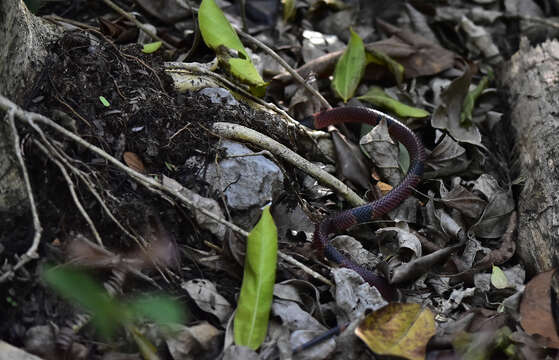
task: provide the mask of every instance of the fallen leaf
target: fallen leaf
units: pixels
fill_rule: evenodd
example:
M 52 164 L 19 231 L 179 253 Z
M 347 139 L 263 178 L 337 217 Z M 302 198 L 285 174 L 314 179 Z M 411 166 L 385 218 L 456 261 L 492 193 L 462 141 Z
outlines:
M 146 170 L 141 159 L 140 158 L 136 153 L 132 152 L 124 152 L 123 157 L 123 159 L 126 165 L 136 171 L 142 174 L 146 174 Z
M 366 101 L 376 106 L 383 108 L 400 117 L 424 118 L 428 116 L 430 113 L 422 109 L 413 107 L 400 102 L 397 100 L 392 98 L 383 91 L 381 87 L 373 86 L 363 95 L 358 97 L 358 99 Z
M 258 73 L 237 34 L 221 10 L 213 0 L 203 0 L 198 11 L 198 18 L 200 30 L 205 43 L 209 47 L 215 51 L 222 66 L 234 76 L 243 82 L 251 86 L 251 90 L 257 91 L 262 90 L 267 85 Z
M 498 289 L 502 289 L 506 288 L 510 286 L 509 282 L 504 272 L 497 266 L 493 266 L 492 269 L 491 279 L 491 283 L 494 287 Z
M 482 146 L 481 141 L 481 134 L 479 130 L 475 125 L 467 126 L 463 126 L 461 122 L 461 116 L 464 100 L 467 95 L 473 73 L 471 68 L 467 66 L 463 74 L 454 80 L 447 89 L 442 92 L 440 96 L 441 100 L 441 104 L 436 108 L 431 118 L 431 125 L 436 128 L 448 131 L 452 137 L 459 141 L 473 144 L 478 146 Z
M 353 96 L 364 73 L 366 62 L 365 51 L 362 39 L 361 39 L 357 33 L 350 29 L 351 35 L 348 45 L 342 56 L 338 61 L 334 73 L 334 77 L 332 82 L 332 86 L 337 95 L 342 98 L 345 103 Z
M 161 41 L 158 41 L 149 43 L 143 45 L 142 52 L 146 54 L 150 54 L 155 52 L 156 51 L 161 47 L 162 43 Z
M 338 174 L 341 178 L 350 180 L 354 185 L 358 185 L 365 189 L 371 188 L 369 167 L 367 165 L 365 157 L 357 145 L 354 144 L 339 132 L 336 130 L 331 132 L 336 155 L 336 166 Z
M 434 335 L 436 330 L 434 316 L 430 310 L 414 303 L 392 303 L 368 315 L 356 329 L 355 333 L 375 354 L 404 357 L 411 360 L 421 360 L 425 359 L 426 347 L 428 341 Z
M 261 218 L 248 236 L 243 280 L 234 321 L 234 336 L 236 344 L 250 347 L 255 350 L 261 345 L 267 334 L 269 318 L 272 302 L 274 285 L 276 273 L 277 249 L 277 231 L 268 206 L 263 210 Z
M 554 348 L 559 348 L 559 338 L 554 320 L 554 316 L 552 309 L 550 290 L 552 280 L 557 270 L 555 269 L 536 275 L 533 279 L 528 282 L 520 306 L 521 324 L 526 333 L 532 335 L 536 334 L 548 339 L 548 346 Z

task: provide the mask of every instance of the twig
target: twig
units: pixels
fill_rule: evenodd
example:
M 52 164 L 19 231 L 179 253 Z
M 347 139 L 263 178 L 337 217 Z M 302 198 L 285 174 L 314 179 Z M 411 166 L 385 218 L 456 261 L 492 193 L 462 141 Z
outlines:
M 68 104 L 61 99 L 57 96 L 54 98 L 67 108 L 77 117 L 85 123 L 88 127 L 92 127 L 91 123 L 84 118 Z
M 191 47 L 181 60 L 185 60 L 190 58 L 198 46 L 200 41 L 200 30 L 198 24 L 196 13 L 190 1 L 191 0 L 177 0 L 177 4 L 178 4 L 184 8 L 189 10 L 192 14 L 192 19 L 194 27 L 194 38 Z
M 237 124 L 217 122 L 213 124 L 212 130 L 218 135 L 228 138 L 249 142 L 268 151 L 293 165 L 312 176 L 324 185 L 331 187 L 341 195 L 354 206 L 364 205 L 366 202 L 362 199 L 346 185 L 335 177 L 310 162 L 278 142 L 256 131 Z
M 96 199 L 106 214 L 117 226 L 124 233 L 130 238 L 136 242 L 140 247 L 144 246 L 137 237 L 128 231 L 112 213 L 105 202 L 101 197 L 101 196 L 96 190 L 93 184 L 86 174 L 82 171 L 71 165 L 67 158 L 67 154 L 60 150 L 62 156 L 60 159 L 75 175 L 79 177 L 91 193 Z
M 165 72 L 174 73 L 186 73 L 184 72 L 198 73 L 209 76 L 220 82 L 226 87 L 234 91 L 239 93 L 248 99 L 282 116 L 286 121 L 288 125 L 295 127 L 315 143 L 317 138 L 326 138 L 330 135 L 322 131 L 311 130 L 294 119 L 286 112 L 274 104 L 273 103 L 269 103 L 259 98 L 254 96 L 246 90 L 233 83 L 226 78 L 212 71 L 206 69 L 196 63 L 164 62 Z
M 132 15 L 121 8 L 110 0 L 103 0 L 103 2 L 115 11 L 135 23 L 136 26 L 153 39 L 160 41 L 166 46 L 170 49 L 175 50 L 177 49 L 174 46 L 164 40 L 145 26 Z
M 287 262 L 300 268 L 305 272 L 310 275 L 316 279 L 321 281 L 326 284 L 330 286 L 334 286 L 334 284 L 329 280 L 323 276 L 295 259 L 294 258 L 279 251 L 278 252 L 278 256 Z
M 282 58 L 274 51 L 266 45 L 260 41 L 249 34 L 239 29 L 236 29 L 239 34 L 244 38 L 256 46 L 261 48 L 265 52 L 276 60 L 286 71 L 292 75 L 294 79 L 298 82 L 308 91 L 313 95 L 317 97 L 326 109 L 331 109 L 332 107 L 324 97 L 315 89 L 311 86 Z
M 5 118 L 10 127 L 12 134 L 15 154 L 22 171 L 25 187 L 29 201 L 31 210 L 34 230 L 35 232 L 31 245 L 26 252 L 13 267 L 13 268 L 3 273 L 0 277 L 0 283 L 5 281 L 15 274 L 16 269 L 17 270 L 33 259 L 38 258 L 37 250 L 42 234 L 42 228 L 39 217 L 28 173 L 19 144 L 20 140 L 15 123 L 14 118 L 16 114 L 16 108 L 4 108 L 7 112 Z
M 54 154 L 53 154 L 42 144 L 38 141 L 35 140 L 34 143 L 40 150 L 58 166 L 68 186 L 70 193 L 75 204 L 82 216 L 88 224 L 99 246 L 104 247 L 102 240 L 93 222 L 88 214 L 83 207 L 81 203 L 75 190 L 74 184 L 72 180 L 68 174 L 64 165 L 60 161 L 56 159 Z
M 557 29 L 559 29 L 559 22 L 537 17 L 522 15 L 506 15 L 505 13 L 505 17 L 511 19 L 515 19 L 538 23 L 547 26 Z

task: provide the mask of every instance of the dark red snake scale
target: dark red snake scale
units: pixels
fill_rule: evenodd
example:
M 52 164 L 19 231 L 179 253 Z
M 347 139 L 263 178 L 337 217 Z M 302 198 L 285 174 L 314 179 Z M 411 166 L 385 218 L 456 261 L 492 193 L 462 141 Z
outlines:
M 365 205 L 338 213 L 325 219 L 317 225 L 313 238 L 313 245 L 324 253 L 327 258 L 341 266 L 349 268 L 357 272 L 370 284 L 376 287 L 386 300 L 393 300 L 396 296 L 396 290 L 383 278 L 345 258 L 340 252 L 331 245 L 328 238 L 329 234 L 341 232 L 351 226 L 378 218 L 395 208 L 411 194 L 412 188 L 419 184 L 424 169 L 425 153 L 424 148 L 419 138 L 407 127 L 399 121 L 388 115 L 370 108 L 342 107 L 321 112 L 314 115 L 315 128 L 323 128 L 329 125 L 349 122 L 358 123 L 366 123 L 374 126 L 378 124 L 380 120 L 385 119 L 391 137 L 405 146 L 410 156 L 410 165 L 407 173 L 401 183 L 380 199 Z

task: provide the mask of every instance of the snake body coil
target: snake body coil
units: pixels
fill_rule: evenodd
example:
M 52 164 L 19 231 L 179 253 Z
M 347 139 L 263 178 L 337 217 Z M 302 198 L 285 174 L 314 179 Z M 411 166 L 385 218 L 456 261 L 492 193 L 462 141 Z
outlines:
M 314 115 L 315 128 L 320 128 L 336 124 L 350 122 L 376 125 L 383 119 L 385 120 L 391 137 L 405 146 L 410 156 L 410 165 L 407 173 L 401 183 L 380 199 L 362 206 L 347 210 L 326 218 L 316 225 L 313 241 L 314 246 L 323 252 L 326 257 L 341 266 L 352 269 L 361 275 L 365 281 L 376 287 L 385 298 L 390 300 L 396 297 L 396 290 L 383 278 L 349 260 L 330 244 L 328 236 L 333 233 L 338 233 L 352 226 L 378 218 L 395 208 L 410 195 L 412 189 L 420 182 L 424 169 L 425 153 L 424 148 L 419 138 L 405 125 L 388 115 L 373 109 L 353 107 L 343 107 L 324 111 Z

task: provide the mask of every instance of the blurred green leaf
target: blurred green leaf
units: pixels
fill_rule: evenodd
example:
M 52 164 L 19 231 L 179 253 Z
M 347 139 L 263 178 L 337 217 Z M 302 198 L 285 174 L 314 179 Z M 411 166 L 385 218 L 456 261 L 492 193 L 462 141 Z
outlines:
M 479 84 L 477 85 L 475 89 L 469 92 L 466 96 L 463 103 L 462 110 L 460 117 L 460 124 L 464 126 L 468 126 L 472 125 L 472 114 L 475 103 L 477 99 L 487 87 L 489 83 L 493 76 L 490 72 L 489 75 L 483 77 Z
M 425 110 L 409 106 L 398 101 L 388 96 L 380 87 L 374 86 L 367 91 L 368 92 L 357 99 L 366 101 L 374 105 L 382 108 L 388 110 L 399 117 L 403 117 L 422 118 L 429 116 L 429 112 L 425 111 Z
M 145 295 L 133 300 L 129 304 L 131 309 L 136 317 L 145 317 L 159 324 L 180 323 L 185 322 L 186 318 L 185 312 L 180 304 L 171 298 L 166 296 L 155 296 Z
M 99 99 L 104 106 L 106 107 L 110 107 L 110 104 L 108 100 L 103 96 L 99 96 Z
M 387 67 L 390 72 L 394 75 L 396 82 L 399 87 L 402 85 L 404 78 L 404 72 L 405 70 L 403 66 L 387 55 L 379 51 L 369 48 L 366 53 L 367 64 L 373 63 Z
M 350 28 L 351 36 L 348 45 L 342 56 L 339 59 L 336 65 L 333 78 L 332 86 L 337 95 L 343 99 L 345 103 L 353 96 L 364 74 L 366 64 L 365 51 L 364 45 L 362 39 Z
M 509 287 L 509 282 L 504 272 L 497 266 L 493 266 L 492 269 L 491 279 L 491 283 L 495 288 L 499 289 L 503 289 Z
M 281 1 L 283 5 L 283 20 L 286 22 L 292 19 L 295 15 L 296 11 L 295 2 L 297 0 L 281 0 Z
M 248 237 L 242 286 L 239 298 L 234 321 L 234 338 L 237 345 L 247 346 L 256 350 L 262 343 L 266 336 L 274 288 L 277 256 L 277 229 L 269 210 L 269 206 L 264 209 L 259 221 Z
M 107 338 L 111 337 L 118 326 L 130 320 L 130 313 L 118 303 L 112 299 L 101 285 L 90 277 L 79 271 L 69 267 L 57 266 L 59 267 L 53 267 L 43 272 L 42 276 L 46 283 L 60 294 L 64 298 L 80 306 L 93 315 L 92 321 L 94 325 L 102 335 Z
M 214 0 L 203 0 L 198 11 L 198 20 L 202 36 L 206 45 L 215 51 L 222 66 L 234 76 L 243 82 L 251 86 L 251 90 L 258 92 L 262 87 L 268 85 L 263 80 L 252 63 L 247 52 L 244 47 L 237 34 L 219 7 L 215 4 Z
M 410 156 L 408 151 L 404 145 L 400 143 L 398 143 L 399 147 L 399 150 L 398 161 L 401 168 L 404 173 L 407 173 L 410 163 Z
M 128 326 L 127 328 L 132 335 L 144 360 L 158 360 L 161 358 L 157 354 L 157 349 L 138 329 L 134 326 Z
M 161 47 L 162 43 L 161 41 L 157 41 L 155 42 L 144 44 L 142 51 L 143 52 L 147 54 L 150 54 L 156 51 Z

